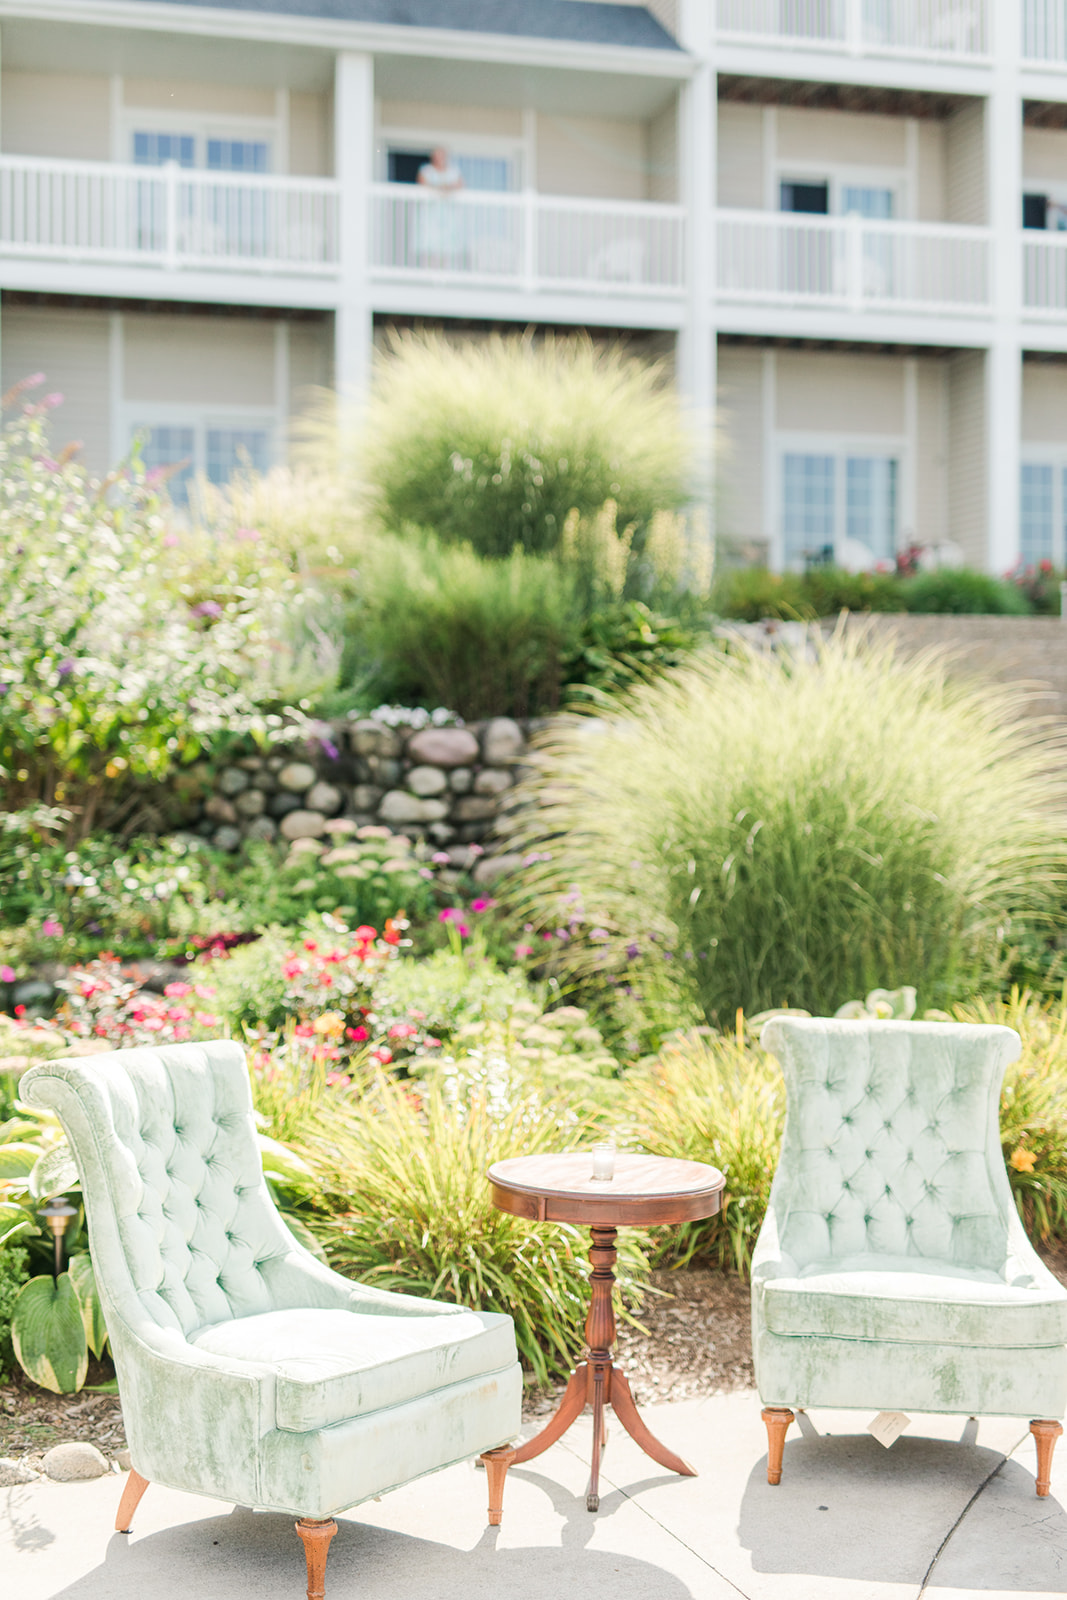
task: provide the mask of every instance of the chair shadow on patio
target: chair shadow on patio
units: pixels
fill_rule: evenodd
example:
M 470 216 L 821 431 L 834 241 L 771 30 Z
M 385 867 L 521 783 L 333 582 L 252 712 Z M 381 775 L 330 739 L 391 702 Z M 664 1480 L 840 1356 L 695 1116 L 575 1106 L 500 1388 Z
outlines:
M 630 1498 L 617 1489 L 603 1495 L 599 1517 L 586 1512 L 585 1501 L 539 1473 L 520 1474 L 549 1498 L 553 1512 L 567 1520 L 546 1539 L 544 1521 L 538 1518 L 533 1543 L 497 1550 L 499 1530 L 486 1527 L 472 1548 L 466 1549 L 357 1520 L 359 1511 L 340 1517 L 330 1556 L 330 1583 L 336 1595 L 359 1595 L 361 1600 L 394 1600 L 413 1595 L 433 1595 L 436 1600 L 491 1600 L 503 1593 L 522 1593 L 525 1600 L 559 1600 L 562 1595 L 608 1593 L 616 1600 L 695 1600 L 693 1589 L 657 1563 L 620 1553 L 617 1548 L 588 1549 L 595 1528 Z M 102 1563 L 53 1595 L 50 1600 L 98 1600 L 113 1594 L 136 1594 L 142 1600 L 167 1600 L 176 1593 L 195 1593 L 199 1600 L 304 1600 L 303 1565 L 293 1547 L 291 1516 L 251 1512 L 238 1506 L 231 1514 L 183 1523 L 136 1539 L 115 1533 Z M 505 1514 L 505 1530 L 522 1538 L 521 1511 Z M 480 1500 L 484 1482 L 480 1477 L 475 1489 Z
M 973 1423 L 960 1442 L 918 1437 L 900 1438 L 888 1451 L 865 1433 L 858 1419 L 855 1434 L 793 1437 L 787 1443 L 782 1484 L 767 1485 L 765 1456 L 752 1468 L 742 1501 L 738 1529 L 739 1544 L 750 1551 L 753 1569 L 763 1573 L 808 1574 L 857 1582 L 914 1584 L 917 1590 L 926 1578 L 933 1598 L 938 1587 L 1067 1595 L 1062 1555 L 1067 1546 L 1067 1515 L 1054 1494 L 1041 1502 L 1034 1498 L 1033 1449 L 1028 1438 L 1021 1448 L 1021 1460 L 1003 1460 L 1000 1452 L 973 1443 Z

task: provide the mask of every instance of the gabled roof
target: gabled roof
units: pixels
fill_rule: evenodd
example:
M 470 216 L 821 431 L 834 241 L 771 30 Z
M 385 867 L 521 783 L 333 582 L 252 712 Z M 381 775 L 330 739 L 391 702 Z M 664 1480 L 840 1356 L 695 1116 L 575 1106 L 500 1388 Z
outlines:
M 587 44 L 601 44 L 635 48 L 680 50 L 680 46 L 642 5 L 601 3 L 597 0 L 167 0 L 176 3 L 203 8 L 303 16 L 331 21 L 349 21 L 408 27 L 533 37 Z M 161 0 L 140 0 L 140 4 L 158 4 Z

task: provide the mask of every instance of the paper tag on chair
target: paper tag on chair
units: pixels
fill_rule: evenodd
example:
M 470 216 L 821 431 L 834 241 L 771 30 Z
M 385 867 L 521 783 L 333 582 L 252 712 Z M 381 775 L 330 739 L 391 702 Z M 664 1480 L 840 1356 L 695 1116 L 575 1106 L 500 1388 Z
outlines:
M 885 1448 L 889 1448 L 910 1424 L 910 1418 L 900 1411 L 882 1411 L 869 1423 L 867 1431 Z

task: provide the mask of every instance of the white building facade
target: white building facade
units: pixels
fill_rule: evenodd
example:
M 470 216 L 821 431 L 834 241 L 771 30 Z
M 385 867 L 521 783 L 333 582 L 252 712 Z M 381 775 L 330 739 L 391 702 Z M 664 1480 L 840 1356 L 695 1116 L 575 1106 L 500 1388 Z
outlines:
M 426 321 L 473 334 L 492 327 L 584 327 L 675 358 L 679 386 L 704 418 L 718 406 L 722 437 L 719 527 L 743 552 L 781 567 L 865 551 L 885 562 L 911 543 L 959 546 L 969 564 L 993 571 L 1067 555 L 1067 0 L 320 0 L 0 0 L 0 363 L 4 388 L 38 370 L 67 397 L 56 426 L 101 470 L 147 430 L 149 463 L 185 460 L 220 481 L 242 460 L 261 467 L 284 457 L 290 421 L 310 386 L 365 386 L 375 341 L 391 325 Z M 464 187 L 442 198 L 413 181 L 435 146 L 446 148 Z

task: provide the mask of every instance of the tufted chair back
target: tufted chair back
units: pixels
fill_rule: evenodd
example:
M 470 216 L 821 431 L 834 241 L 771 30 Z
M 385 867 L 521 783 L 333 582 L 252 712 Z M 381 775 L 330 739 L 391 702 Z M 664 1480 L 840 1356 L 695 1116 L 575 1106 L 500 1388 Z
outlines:
M 928 1258 L 1003 1272 L 1018 1225 L 1004 1166 L 999 1137 L 999 1092 L 1006 1065 L 1020 1053 L 1019 1036 L 1005 1027 L 893 1021 L 846 1021 L 779 1017 L 767 1023 L 760 1042 L 782 1062 L 787 1091 L 787 1122 L 771 1199 L 781 1251 L 801 1270 L 817 1261 L 872 1256 Z
M 128 1325 L 142 1319 L 188 1338 L 205 1325 L 309 1301 L 303 1260 L 316 1267 L 278 1217 L 263 1178 L 244 1052 L 233 1042 L 217 1042 L 131 1050 L 52 1063 L 29 1093 L 34 1103 L 51 1105 L 63 1116 L 81 1178 L 109 1327 L 116 1316 Z

